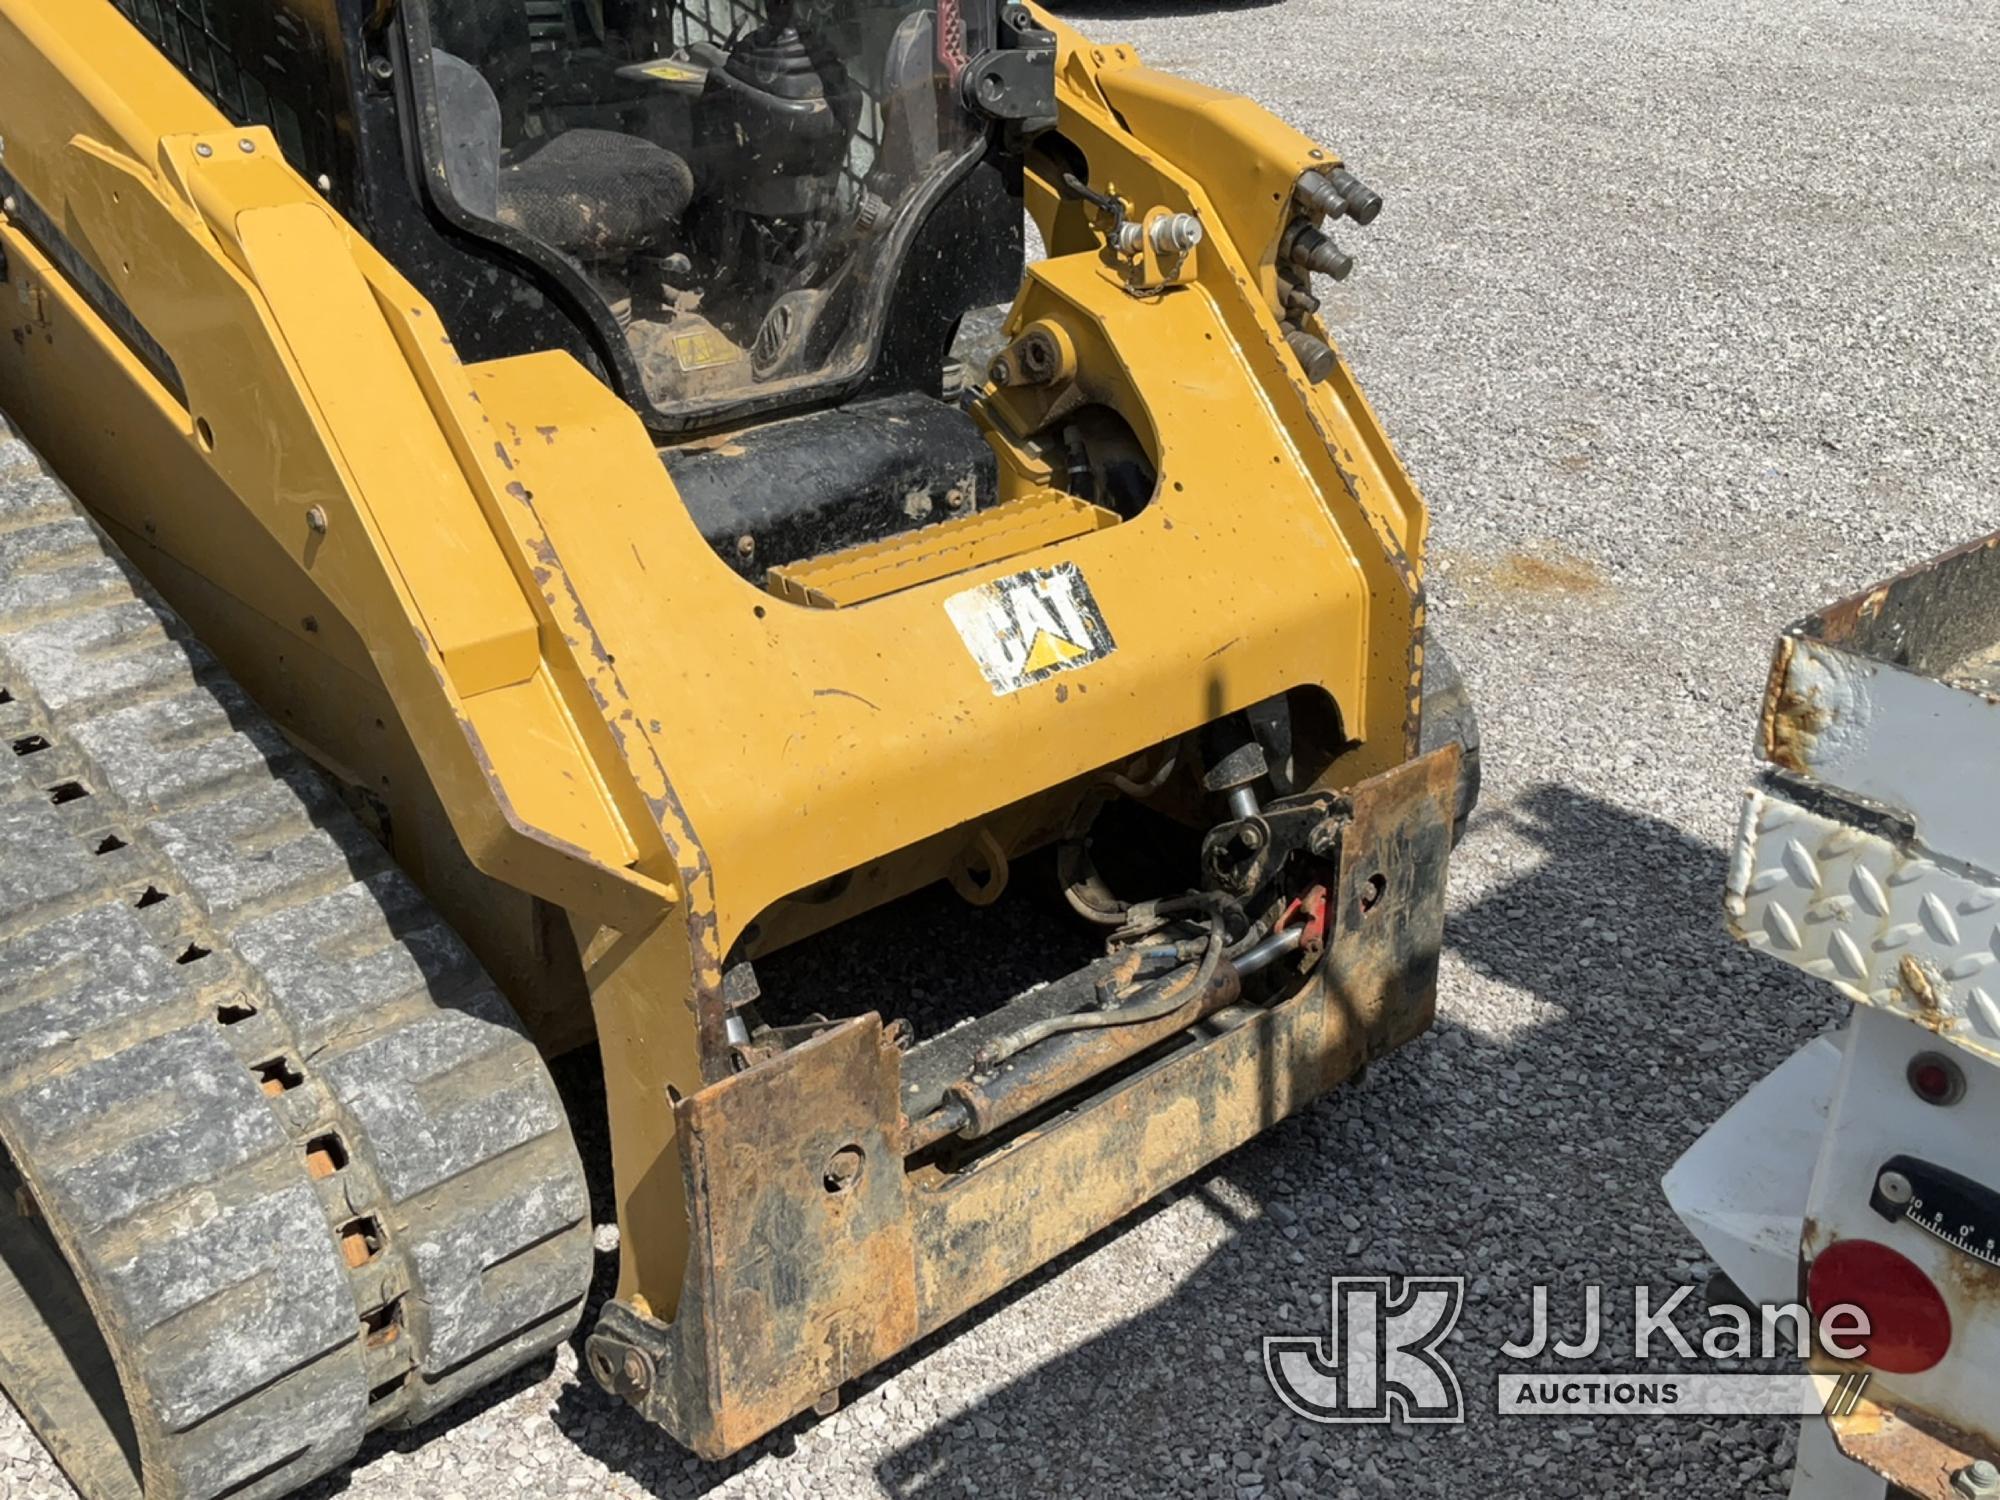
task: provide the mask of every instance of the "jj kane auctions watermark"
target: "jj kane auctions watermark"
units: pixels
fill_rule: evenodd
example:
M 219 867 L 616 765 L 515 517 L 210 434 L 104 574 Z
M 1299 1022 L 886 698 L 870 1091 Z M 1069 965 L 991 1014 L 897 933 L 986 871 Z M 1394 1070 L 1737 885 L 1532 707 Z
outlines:
M 1815 1316 L 1804 1304 L 1701 1307 L 1694 1287 L 1680 1286 L 1662 1296 L 1646 1285 L 1630 1288 L 1630 1343 L 1608 1342 L 1607 1294 L 1596 1284 L 1575 1291 L 1577 1319 L 1558 1327 L 1549 1286 L 1533 1287 L 1523 1337 L 1500 1344 L 1500 1356 L 1538 1367 L 1499 1373 L 1496 1402 L 1501 1415 L 1809 1414 L 1853 1407 L 1868 1382 L 1864 1373 L 1831 1380 L 1798 1370 L 1782 1374 L 1721 1372 L 1683 1367 L 1696 1361 L 1803 1359 L 1815 1348 L 1839 1360 L 1862 1357 L 1869 1328 L 1866 1312 L 1852 1304 L 1838 1304 Z M 1265 1373 L 1274 1391 L 1292 1412 L 1319 1423 L 1461 1423 L 1466 1418 L 1462 1388 L 1445 1349 L 1466 1302 L 1464 1278 L 1412 1275 L 1331 1277 L 1327 1334 L 1273 1335 L 1263 1339 Z M 1611 1372 L 1565 1368 L 1626 1347 L 1636 1368 Z

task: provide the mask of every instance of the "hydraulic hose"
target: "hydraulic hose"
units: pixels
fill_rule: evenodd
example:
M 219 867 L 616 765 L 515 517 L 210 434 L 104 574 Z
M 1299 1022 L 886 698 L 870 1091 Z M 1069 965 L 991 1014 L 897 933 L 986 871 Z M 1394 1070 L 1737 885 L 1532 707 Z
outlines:
M 1025 1049 L 1052 1036 L 1067 1032 L 1150 1022 L 1172 1014 L 1203 994 L 1223 960 L 1225 943 L 1223 919 L 1218 915 L 1211 917 L 1210 932 L 1199 967 L 1190 975 L 1159 985 L 1153 995 L 1111 1009 L 1049 1017 L 997 1037 L 981 1048 L 974 1060 L 975 1070 L 986 1071 Z

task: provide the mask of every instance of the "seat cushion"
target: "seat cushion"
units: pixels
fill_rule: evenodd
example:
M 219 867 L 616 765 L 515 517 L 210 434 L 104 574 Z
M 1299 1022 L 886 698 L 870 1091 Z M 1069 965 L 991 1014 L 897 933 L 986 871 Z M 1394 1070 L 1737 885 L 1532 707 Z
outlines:
M 499 219 L 578 259 L 607 258 L 657 249 L 685 211 L 693 194 L 692 172 L 681 156 L 642 138 L 613 131 L 579 128 L 559 134 L 528 156 L 502 168 L 499 187 Z

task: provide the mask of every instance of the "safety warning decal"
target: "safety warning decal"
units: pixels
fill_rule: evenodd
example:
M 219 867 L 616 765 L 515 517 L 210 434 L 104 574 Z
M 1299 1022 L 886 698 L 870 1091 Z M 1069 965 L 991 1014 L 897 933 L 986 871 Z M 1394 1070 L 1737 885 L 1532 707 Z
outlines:
M 996 696 L 1009 694 L 1054 675 L 1098 661 L 1116 650 L 1114 639 L 1078 566 L 1067 563 L 999 579 L 949 597 L 944 607 Z

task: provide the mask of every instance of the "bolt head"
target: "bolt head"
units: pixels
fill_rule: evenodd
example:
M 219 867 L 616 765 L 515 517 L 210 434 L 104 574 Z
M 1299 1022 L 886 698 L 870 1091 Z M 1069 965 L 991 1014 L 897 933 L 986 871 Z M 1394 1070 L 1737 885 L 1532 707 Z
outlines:
M 1952 1485 L 1955 1492 L 1972 1500 L 1983 1500 L 1987 1497 L 2000 1496 L 2000 1468 L 1982 1458 L 1956 1471 L 1952 1477 Z
M 205 159 L 213 156 L 213 148 L 206 142 L 196 143 L 195 154 L 199 157 Z
M 1877 1188 L 1884 1200 L 1895 1205 L 1909 1204 L 1913 1195 L 1913 1186 L 1904 1174 L 1894 1171 L 1884 1171 L 1877 1180 Z
M 324 535 L 328 527 L 328 519 L 323 507 L 315 505 L 308 510 L 306 518 L 309 530 L 318 535 Z
M 751 535 L 746 533 L 738 536 L 735 543 L 735 549 L 739 557 L 747 559 L 753 556 L 756 550 L 755 538 Z
M 253 154 L 256 149 L 255 141 L 246 138 L 239 141 L 239 149 L 245 154 Z
M 627 1351 L 623 1364 L 623 1372 L 626 1380 L 636 1388 L 644 1389 L 650 1384 L 649 1373 L 644 1358 L 637 1349 Z

